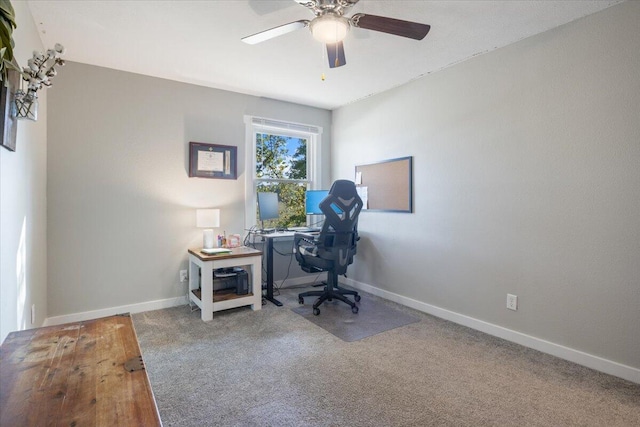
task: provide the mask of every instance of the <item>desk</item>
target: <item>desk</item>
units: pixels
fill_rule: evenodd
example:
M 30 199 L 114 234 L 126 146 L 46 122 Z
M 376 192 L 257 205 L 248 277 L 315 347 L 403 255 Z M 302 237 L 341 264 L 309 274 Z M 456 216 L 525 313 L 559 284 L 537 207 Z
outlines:
M 47 425 L 76 426 L 162 426 L 149 381 L 147 377 L 137 339 L 129 314 L 20 331 L 10 333 L 0 348 L 0 426 L 42 426 Z
M 239 248 L 233 248 L 231 253 L 225 254 L 209 255 L 202 253 L 200 248 L 189 249 L 189 299 L 201 309 L 201 317 L 203 321 L 213 320 L 213 312 L 247 305 L 251 305 L 252 310 L 260 310 L 262 305 L 261 290 L 261 263 L 262 251 L 246 247 Z M 251 269 L 249 273 L 251 286 L 249 294 L 245 295 L 228 294 L 219 296 L 213 292 L 213 269 L 234 267 L 250 265 Z M 198 268 L 200 268 L 201 280 L 198 284 Z M 200 284 L 201 295 L 195 294 Z
M 265 298 L 277 306 L 282 306 L 281 302 L 274 298 L 273 291 L 274 286 L 273 281 L 274 272 L 273 259 L 273 250 L 274 252 L 273 244 L 275 240 L 293 240 L 296 233 L 295 231 L 277 231 L 279 232 L 265 233 L 251 233 L 256 237 L 260 237 L 264 240 L 266 240 L 266 265 L 267 275 L 266 286 L 267 294 Z M 319 233 L 303 233 L 306 234 L 316 235 Z

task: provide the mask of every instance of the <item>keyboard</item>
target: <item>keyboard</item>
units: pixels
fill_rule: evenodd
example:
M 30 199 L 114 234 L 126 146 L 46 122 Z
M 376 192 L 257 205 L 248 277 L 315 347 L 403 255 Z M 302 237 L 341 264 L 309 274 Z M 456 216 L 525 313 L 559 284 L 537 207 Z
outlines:
M 304 227 L 290 227 L 289 229 L 288 227 L 288 231 L 294 232 L 309 233 L 318 232 L 322 230 L 320 228 Z

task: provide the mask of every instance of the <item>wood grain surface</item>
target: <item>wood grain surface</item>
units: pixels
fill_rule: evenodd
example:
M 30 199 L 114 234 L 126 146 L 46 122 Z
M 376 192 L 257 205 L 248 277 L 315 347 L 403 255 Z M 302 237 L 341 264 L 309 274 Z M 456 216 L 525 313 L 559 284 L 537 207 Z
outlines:
M 187 251 L 192 254 L 198 258 L 203 261 L 226 259 L 238 258 L 256 256 L 254 255 L 262 254 L 262 251 L 247 247 L 231 248 L 231 253 L 211 254 L 206 254 L 201 252 L 201 248 L 191 248 Z
M 126 361 L 141 354 L 130 315 L 118 315 L 105 318 L 10 333 L 0 348 L 0 426 L 160 426 L 161 422 L 145 369 L 129 372 L 123 367 Z

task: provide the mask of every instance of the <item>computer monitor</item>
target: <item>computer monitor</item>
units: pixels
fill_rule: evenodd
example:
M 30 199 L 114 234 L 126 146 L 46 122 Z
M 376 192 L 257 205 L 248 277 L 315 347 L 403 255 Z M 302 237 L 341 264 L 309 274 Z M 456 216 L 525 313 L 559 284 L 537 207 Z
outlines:
M 258 200 L 259 221 L 262 221 L 279 218 L 278 199 L 277 193 L 269 192 L 257 192 Z
M 307 215 L 324 215 L 320 208 L 320 202 L 328 195 L 329 191 L 327 190 L 306 190 L 305 205 L 305 211 Z

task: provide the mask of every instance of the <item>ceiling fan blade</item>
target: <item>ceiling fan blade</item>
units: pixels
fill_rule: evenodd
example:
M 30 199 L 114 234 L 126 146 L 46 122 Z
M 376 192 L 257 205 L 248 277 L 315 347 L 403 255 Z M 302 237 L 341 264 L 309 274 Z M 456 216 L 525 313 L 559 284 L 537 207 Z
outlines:
M 263 31 L 240 39 L 247 44 L 255 44 L 280 36 L 297 30 L 308 26 L 309 22 L 308 20 L 299 20 Z
M 366 29 L 377 31 L 418 40 L 422 40 L 426 36 L 430 29 L 430 25 L 384 17 L 380 16 L 363 14 L 359 13 L 354 15 L 351 19 L 351 24 L 356 27 Z
M 334 68 L 346 65 L 346 61 L 343 43 L 341 41 L 334 44 L 326 44 L 327 51 L 329 63 L 329 68 Z

